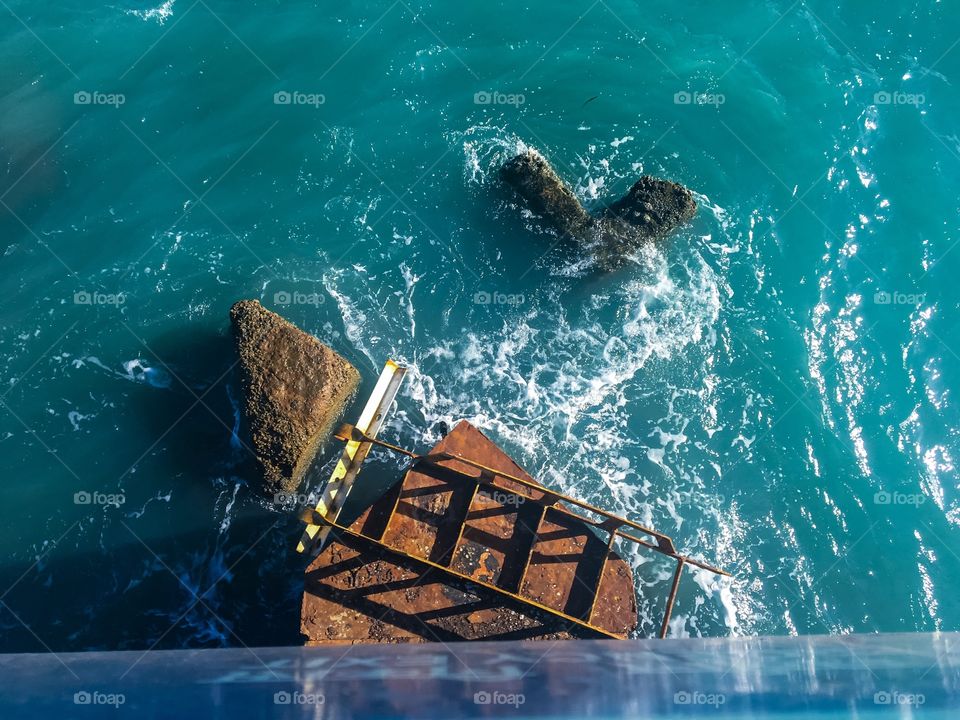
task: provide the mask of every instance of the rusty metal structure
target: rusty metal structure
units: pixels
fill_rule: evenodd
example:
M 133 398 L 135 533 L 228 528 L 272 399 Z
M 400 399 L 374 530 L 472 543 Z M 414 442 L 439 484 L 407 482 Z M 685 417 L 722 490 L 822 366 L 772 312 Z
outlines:
M 308 524 L 297 550 L 314 556 L 332 534 L 366 545 L 459 583 L 482 587 L 507 602 L 550 617 L 590 636 L 619 639 L 626 636 L 597 621 L 599 589 L 611 558 L 619 559 L 613 548 L 618 539 L 673 559 L 676 565 L 660 628 L 660 638 L 666 636 L 684 567 L 688 564 L 723 576 L 729 573 L 679 553 L 670 537 L 595 506 L 547 488 L 520 474 L 498 469 L 463 454 L 445 451 L 420 454 L 375 438 L 402 378 L 403 368 L 392 361 L 387 364 L 357 426 L 345 424 L 334 435 L 347 446 L 317 507 L 303 512 L 302 519 Z M 389 489 L 383 504 L 387 509 L 375 527 L 341 524 L 338 514 L 368 452 L 375 445 L 410 461 L 405 478 L 414 475 L 461 492 L 466 501 L 444 506 L 450 540 L 436 552 L 419 552 L 420 547 L 391 532 L 403 496 L 419 491 L 400 480 Z M 586 526 L 604 545 L 601 562 L 592 564 L 585 577 L 576 578 L 589 591 L 575 608 L 558 608 L 529 590 L 528 576 L 538 543 L 550 535 L 547 529 L 566 522 Z M 481 497 L 495 495 L 499 505 L 523 507 L 530 527 L 513 554 L 519 558 L 510 571 L 493 578 L 466 572 L 462 562 L 455 562 L 466 548 L 465 533 L 472 517 L 484 514 Z

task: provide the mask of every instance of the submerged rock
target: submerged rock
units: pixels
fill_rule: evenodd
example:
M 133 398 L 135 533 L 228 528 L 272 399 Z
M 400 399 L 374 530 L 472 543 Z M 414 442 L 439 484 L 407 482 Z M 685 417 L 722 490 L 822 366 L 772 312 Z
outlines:
M 621 199 L 607 207 L 600 215 L 601 220 L 620 220 L 635 226 L 643 228 L 650 234 L 658 234 L 668 232 L 677 226 L 691 219 L 696 213 L 696 203 L 691 192 L 680 184 L 667 180 L 658 179 L 650 176 L 642 176 Z
M 624 196 L 604 209 L 595 217 L 589 214 L 544 158 L 534 149 L 519 154 L 505 163 L 501 169 L 501 177 L 526 201 L 533 211 L 547 219 L 561 232 L 577 239 L 592 251 L 601 269 L 610 270 L 625 264 L 629 255 L 645 243 L 665 236 L 696 215 L 696 203 L 691 192 L 680 184 L 648 176 L 641 177 Z
M 628 255 L 633 252 L 643 243 L 662 238 L 693 218 L 696 212 L 696 203 L 690 190 L 677 183 L 648 176 L 642 176 L 623 197 L 603 210 L 597 219 L 598 239 L 594 252 L 601 267 L 614 268 L 624 263 Z
M 536 150 L 531 149 L 514 157 L 503 165 L 500 172 L 502 179 L 514 189 L 530 206 L 533 211 L 542 216 L 554 225 L 559 232 L 581 239 L 589 230 L 594 220 L 582 206 L 574 194 L 563 182 L 549 164 Z
M 299 486 L 318 448 L 328 437 L 360 382 L 360 374 L 350 363 L 320 341 L 264 307 L 257 300 L 243 300 L 232 306 L 230 314 L 239 361 L 240 378 L 243 394 L 242 405 L 244 422 L 258 463 L 263 473 L 265 489 L 270 493 L 295 491 Z

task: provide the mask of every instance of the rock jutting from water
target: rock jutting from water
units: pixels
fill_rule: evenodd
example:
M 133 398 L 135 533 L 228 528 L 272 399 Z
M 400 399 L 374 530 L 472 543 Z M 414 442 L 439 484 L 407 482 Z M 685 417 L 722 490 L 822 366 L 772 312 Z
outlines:
M 232 306 L 230 315 L 239 362 L 243 418 L 245 429 L 263 476 L 264 487 L 268 494 L 296 491 L 317 451 L 329 436 L 359 384 L 361 375 L 350 363 L 320 341 L 264 307 L 256 300 L 242 300 Z
M 576 237 L 585 236 L 595 221 L 584 208 L 571 190 L 567 187 L 545 159 L 536 151 L 532 149 L 514 156 L 501 167 L 501 176 L 527 203 L 533 211 L 554 225 L 560 233 Z
M 595 256 L 598 266 L 605 270 L 611 270 L 626 264 L 629 255 L 644 243 L 664 237 L 696 214 L 696 203 L 691 192 L 679 183 L 643 175 L 623 197 L 602 210 L 595 216 L 590 215 L 541 154 L 534 149 L 528 149 L 507 161 L 501 168 L 500 177 L 524 199 L 532 211 L 546 219 L 563 235 L 571 237 L 587 247 Z

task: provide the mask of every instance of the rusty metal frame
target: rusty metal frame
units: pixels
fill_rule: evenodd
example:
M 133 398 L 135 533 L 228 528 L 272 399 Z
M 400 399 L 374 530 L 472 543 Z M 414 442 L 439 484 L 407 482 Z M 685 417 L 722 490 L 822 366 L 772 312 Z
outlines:
M 317 510 L 307 510 L 303 516 L 304 521 L 314 526 L 324 525 L 341 533 L 373 544 L 405 559 L 419 563 L 465 582 L 480 586 L 525 605 L 608 638 L 623 638 L 594 624 L 593 619 L 604 571 L 616 539 L 620 537 L 674 559 L 677 563 L 660 630 L 660 638 L 666 637 L 684 566 L 691 565 L 724 576 L 730 573 L 678 553 L 671 538 L 652 529 L 569 496 L 545 488 L 536 483 L 483 465 L 470 459 L 451 453 L 421 455 L 370 436 L 357 427 L 346 424 L 336 430 L 335 437 L 342 441 L 368 447 L 375 445 L 410 458 L 413 466 L 426 465 L 441 468 L 447 474 L 472 483 L 474 487 L 470 503 L 458 530 L 457 540 L 450 555 L 450 562 L 454 558 L 468 520 L 472 503 L 481 486 L 492 488 L 500 493 L 512 495 L 522 502 L 532 502 L 542 508 L 537 525 L 533 530 L 534 539 L 524 565 L 516 592 L 456 571 L 449 566 L 407 553 L 385 542 L 386 530 L 377 538 L 369 537 L 338 523 L 335 517 L 326 516 Z M 541 526 L 548 512 L 556 512 L 608 533 L 607 546 L 593 592 L 591 603 L 585 617 L 578 618 L 545 605 L 521 594 Z M 497 476 L 535 492 L 538 497 L 494 483 Z M 476 477 L 440 462 L 455 461 L 481 471 Z M 597 521 L 562 506 L 561 502 L 587 511 L 604 519 Z M 385 524 L 386 529 L 397 509 L 400 496 L 399 492 Z M 648 536 L 649 540 L 637 536 L 635 532 Z M 402 488 L 402 480 L 397 484 Z
M 328 522 L 328 526 L 340 533 L 387 551 L 391 554 L 427 567 L 454 578 L 461 582 L 487 589 L 524 606 L 532 607 L 537 611 L 557 618 L 595 633 L 599 636 L 610 639 L 624 639 L 624 636 L 612 633 L 589 622 L 542 604 L 532 599 L 505 589 L 497 585 L 473 577 L 457 571 L 448 566 L 388 545 L 336 522 Z M 316 522 L 323 522 L 322 518 L 315 515 L 312 519 Z M 306 516 L 312 511 L 307 511 Z

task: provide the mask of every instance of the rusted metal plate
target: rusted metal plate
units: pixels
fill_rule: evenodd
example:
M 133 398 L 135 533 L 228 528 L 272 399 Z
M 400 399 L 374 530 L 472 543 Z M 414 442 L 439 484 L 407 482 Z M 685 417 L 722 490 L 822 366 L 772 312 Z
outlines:
M 587 619 L 592 608 L 595 591 L 597 596 L 596 607 L 592 620 L 593 624 L 620 635 L 626 634 L 635 627 L 637 613 L 633 579 L 629 566 L 614 552 L 608 553 L 606 539 L 598 537 L 584 524 L 570 517 L 548 510 L 536 543 L 521 593 L 543 604 L 576 617 Z
M 607 541 L 598 539 L 583 523 L 548 511 L 547 534 L 539 541 L 533 536 L 542 507 L 488 487 L 475 492 L 475 484 L 456 476 L 444 478 L 443 465 L 478 478 L 480 471 L 453 459 L 434 466 L 418 466 L 351 525 L 351 529 L 409 553 L 451 566 L 453 570 L 517 592 L 530 550 L 535 550 L 523 589 L 532 598 L 562 610 L 586 603 L 582 610 L 588 613 L 590 603 L 581 587 L 590 571 L 599 573 L 597 545 L 605 554 Z M 324 643 L 448 641 L 478 639 L 534 639 L 588 637 L 584 630 L 534 611 L 482 587 L 463 584 L 444 574 L 404 560 L 361 539 L 344 537 L 334 541 L 319 554 L 306 571 L 301 628 L 309 644 Z M 619 556 L 611 552 L 605 567 L 593 623 L 616 633 L 627 633 L 636 626 L 636 610 L 631 569 Z M 496 470 L 532 480 L 516 463 L 472 425 L 463 421 L 430 452 L 447 452 L 467 457 Z M 498 476 L 494 482 L 505 489 L 518 489 L 517 484 Z M 582 556 L 579 565 L 567 556 Z M 388 527 L 385 520 L 397 506 Z
M 332 542 L 316 559 L 306 573 L 301 628 L 309 644 L 384 642 L 393 643 L 434 641 L 447 642 L 478 639 L 563 639 L 575 636 L 555 621 L 545 625 L 542 620 L 524 615 L 519 608 L 506 607 L 500 598 L 482 589 L 453 586 L 446 577 L 412 565 L 406 565 L 366 544 L 351 538 Z

